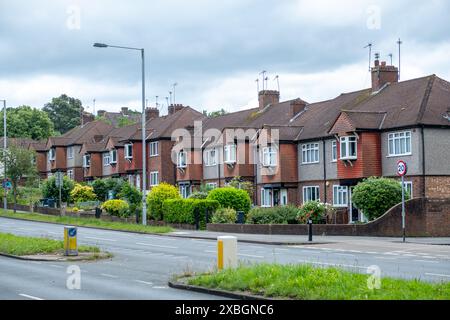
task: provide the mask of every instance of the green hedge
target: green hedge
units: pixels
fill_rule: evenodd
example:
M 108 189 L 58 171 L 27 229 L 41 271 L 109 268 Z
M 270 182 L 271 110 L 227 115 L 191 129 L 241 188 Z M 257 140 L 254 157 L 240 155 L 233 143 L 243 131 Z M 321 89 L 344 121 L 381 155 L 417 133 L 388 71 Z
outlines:
M 249 214 L 248 212 L 246 223 L 249 224 L 298 224 L 298 215 L 300 211 L 297 207 L 293 206 L 284 206 L 280 207 L 265 208 L 257 207 L 250 210 Z
M 249 211 L 251 206 L 251 200 L 248 194 L 245 190 L 233 188 L 234 187 L 225 187 L 223 188 L 218 188 L 213 190 L 209 192 L 207 199 L 212 200 L 217 200 L 220 204 L 221 207 L 226 208 L 232 208 L 237 211 L 243 211 L 246 215 Z
M 200 225 L 201 229 L 206 227 L 205 214 L 205 209 L 209 210 L 209 223 L 213 214 L 220 206 L 219 202 L 214 200 L 192 199 L 170 199 L 164 201 L 163 208 L 163 220 L 168 223 L 195 224 L 195 217 L 194 213 L 197 208 L 199 211 Z

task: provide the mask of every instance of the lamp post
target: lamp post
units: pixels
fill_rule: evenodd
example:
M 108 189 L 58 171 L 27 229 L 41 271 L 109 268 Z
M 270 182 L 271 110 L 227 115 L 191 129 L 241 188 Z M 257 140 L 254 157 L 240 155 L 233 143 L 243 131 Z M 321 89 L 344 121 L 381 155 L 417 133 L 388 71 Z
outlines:
M 94 43 L 93 47 L 102 48 L 109 48 L 107 47 L 122 49 L 141 51 L 142 71 L 142 132 L 142 166 L 143 170 L 142 179 L 143 192 L 142 203 L 142 224 L 145 225 L 147 224 L 146 191 L 146 133 L 145 99 L 145 61 L 144 48 L 139 48 L 119 46 L 109 45 L 101 43 Z
M 6 121 L 7 117 L 6 110 L 6 100 L 0 100 L 1 101 L 3 101 L 3 124 L 4 128 L 3 137 L 3 152 L 6 152 L 7 148 L 7 137 L 6 133 L 7 133 Z M 4 209 L 6 212 L 7 208 L 7 204 L 6 187 L 4 187 L 4 194 L 3 201 Z M 5 182 L 6 180 L 6 161 L 4 161 L 3 160 L 4 180 Z M 5 156 L 4 159 L 5 160 Z

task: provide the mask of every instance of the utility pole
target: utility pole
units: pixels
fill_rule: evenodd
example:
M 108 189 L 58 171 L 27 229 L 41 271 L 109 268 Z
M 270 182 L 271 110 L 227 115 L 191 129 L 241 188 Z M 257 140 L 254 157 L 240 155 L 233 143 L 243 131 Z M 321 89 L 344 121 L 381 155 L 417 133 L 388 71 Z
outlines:
M 398 69 L 398 79 L 400 82 L 401 68 L 401 46 L 403 42 L 402 42 L 400 38 L 399 38 L 397 42 L 398 46 L 398 52 L 399 56 L 398 58 L 399 62 Z
M 7 150 L 7 123 L 6 118 L 7 120 L 6 104 L 6 100 L 3 100 L 4 113 L 3 114 L 3 124 L 4 128 L 3 139 L 3 157 L 4 157 L 3 161 L 4 179 L 5 184 L 6 182 L 7 177 L 6 174 L 6 156 L 5 154 Z M 6 212 L 7 208 L 7 194 L 6 187 L 4 187 L 4 198 L 3 196 L 4 209 Z

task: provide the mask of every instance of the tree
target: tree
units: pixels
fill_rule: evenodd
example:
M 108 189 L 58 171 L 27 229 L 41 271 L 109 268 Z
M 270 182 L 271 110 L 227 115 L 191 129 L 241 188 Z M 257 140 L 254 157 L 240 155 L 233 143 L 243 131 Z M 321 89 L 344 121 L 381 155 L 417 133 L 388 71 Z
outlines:
M 35 152 L 18 146 L 11 145 L 8 149 L 1 149 L 1 159 L 3 167 L 6 167 L 6 176 L 11 180 L 14 199 L 14 212 L 16 212 L 17 194 L 17 190 L 20 180 L 24 178 L 29 179 L 35 179 L 37 174 L 37 170 L 34 162 L 35 156 Z
M 401 184 L 397 181 L 393 179 L 372 177 L 360 182 L 354 189 L 352 193 L 352 199 L 353 203 L 358 209 L 362 211 L 369 220 L 373 220 L 381 216 L 391 208 L 401 202 L 402 196 L 402 191 Z M 409 195 L 405 193 L 406 200 L 409 200 Z
M 44 197 L 47 198 L 59 199 L 59 187 L 56 186 L 56 176 L 52 176 L 45 181 L 42 186 L 42 192 Z M 73 189 L 76 183 L 65 175 L 63 178 L 63 184 L 61 188 L 61 202 L 69 202 L 70 198 L 70 194 Z
M 228 113 L 227 111 L 222 108 L 220 110 L 216 110 L 216 111 L 209 112 L 206 110 L 203 111 L 203 113 L 204 115 L 212 118 L 224 115 Z
M 252 183 L 251 182 L 242 180 L 240 176 L 236 176 L 229 182 L 229 186 L 239 189 L 245 190 L 248 194 L 251 199 L 253 198 L 254 192 L 254 188 Z
M 16 108 L 7 108 L 7 124 L 8 136 L 12 138 L 30 138 L 36 140 L 46 139 L 54 134 L 54 127 L 52 122 L 45 111 L 23 105 Z M 3 132 L 3 120 L 0 123 L 0 132 Z
M 53 98 L 52 97 L 52 101 L 44 105 L 43 111 L 47 113 L 54 125 L 55 130 L 62 134 L 81 124 L 81 118 L 82 104 L 80 100 L 75 98 L 69 97 L 64 94 L 59 97 Z
M 118 120 L 117 124 L 119 128 L 120 128 L 137 123 L 128 117 L 126 117 L 122 116 L 124 117 L 119 117 Z

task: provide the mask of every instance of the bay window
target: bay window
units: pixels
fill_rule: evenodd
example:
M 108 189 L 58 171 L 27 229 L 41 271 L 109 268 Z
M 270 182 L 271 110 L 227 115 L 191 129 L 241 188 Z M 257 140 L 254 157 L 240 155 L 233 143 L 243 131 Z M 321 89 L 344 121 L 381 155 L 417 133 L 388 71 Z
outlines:
M 312 201 L 319 201 L 320 199 L 319 187 L 317 186 L 306 186 L 304 187 L 303 188 L 303 203 L 306 203 Z
M 343 160 L 356 160 L 357 158 L 357 137 L 355 136 L 346 136 L 340 138 L 340 159 Z
M 236 163 L 236 145 L 234 144 L 229 144 L 231 145 L 226 145 L 224 148 L 224 162 L 227 163 Z

